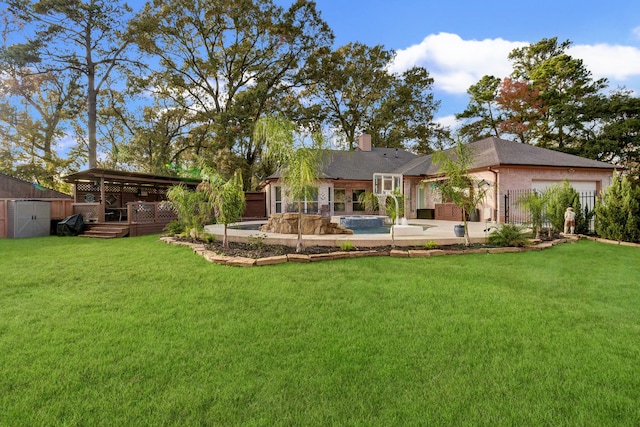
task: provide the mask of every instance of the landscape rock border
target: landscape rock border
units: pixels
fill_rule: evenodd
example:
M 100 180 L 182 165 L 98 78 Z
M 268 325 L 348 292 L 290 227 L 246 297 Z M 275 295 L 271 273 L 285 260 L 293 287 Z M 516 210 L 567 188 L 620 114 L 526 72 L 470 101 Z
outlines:
M 478 254 L 513 253 L 542 250 L 563 243 L 576 241 L 586 236 L 576 235 L 561 238 L 551 241 L 539 242 L 531 246 L 521 247 L 476 248 L 462 250 L 430 249 L 420 250 L 410 249 L 370 250 L 340 251 L 318 254 L 289 254 L 256 259 L 252 258 L 228 256 L 219 254 L 206 248 L 204 244 L 185 241 L 169 236 L 160 237 L 161 241 L 171 244 L 190 247 L 195 253 L 216 264 L 240 267 L 246 267 L 272 265 L 290 262 L 306 263 L 349 258 L 356 258 L 376 256 L 386 256 L 402 258 L 420 258 L 436 256 L 453 255 Z M 604 240 L 602 239 L 590 238 L 594 240 Z M 612 243 L 619 243 L 615 242 L 606 241 Z

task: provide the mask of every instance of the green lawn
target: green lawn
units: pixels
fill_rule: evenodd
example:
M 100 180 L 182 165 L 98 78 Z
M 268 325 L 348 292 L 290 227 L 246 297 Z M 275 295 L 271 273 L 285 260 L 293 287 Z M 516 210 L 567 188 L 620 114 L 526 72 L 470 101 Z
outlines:
M 539 252 L 439 257 L 421 259 L 371 258 L 241 269 L 210 264 L 186 248 L 167 245 L 149 236 L 105 241 L 75 238 L 0 239 L 0 426 L 7 426 L 284 425 L 342 426 L 347 425 L 521 425 L 638 426 L 640 422 L 640 249 L 584 241 Z

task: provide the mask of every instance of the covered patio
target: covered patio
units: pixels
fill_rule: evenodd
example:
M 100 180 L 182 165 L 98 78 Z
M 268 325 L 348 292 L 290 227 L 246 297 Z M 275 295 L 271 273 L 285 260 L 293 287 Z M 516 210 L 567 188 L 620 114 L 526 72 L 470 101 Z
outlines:
M 105 236 L 111 234 L 135 236 L 161 232 L 168 222 L 178 218 L 172 208 L 161 202 L 166 200 L 167 190 L 172 186 L 182 184 L 194 189 L 201 183 L 199 179 L 166 176 L 98 168 L 94 168 L 67 175 L 64 180 L 74 185 L 72 210 L 74 214 L 82 214 L 87 226 L 87 234 L 96 233 L 103 229 Z M 110 233 L 104 231 L 111 229 Z

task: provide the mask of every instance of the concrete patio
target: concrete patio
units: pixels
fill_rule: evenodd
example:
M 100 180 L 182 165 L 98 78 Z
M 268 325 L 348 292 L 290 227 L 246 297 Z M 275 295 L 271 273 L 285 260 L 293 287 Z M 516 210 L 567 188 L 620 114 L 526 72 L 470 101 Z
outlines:
M 342 242 L 348 241 L 354 246 L 363 248 L 370 247 L 395 245 L 399 247 L 416 246 L 423 246 L 428 242 L 433 242 L 440 246 L 458 244 L 464 244 L 464 238 L 454 236 L 454 226 L 460 222 L 455 221 L 446 221 L 413 219 L 408 221 L 408 225 L 418 225 L 425 228 L 421 234 L 396 236 L 393 242 L 391 234 L 363 234 L 341 235 L 303 235 L 303 242 L 305 246 L 334 246 L 339 247 Z M 297 234 L 285 234 L 267 233 L 256 230 L 244 230 L 228 228 L 227 233 L 230 242 L 246 242 L 252 237 L 261 237 L 264 244 L 274 244 L 292 246 L 296 246 L 297 240 Z M 491 227 L 497 224 L 490 222 L 468 222 L 470 239 L 472 243 L 485 243 Z M 222 241 L 224 232 L 224 226 L 219 224 L 205 226 L 205 231 Z M 242 225 L 260 224 L 265 221 L 257 222 L 243 222 Z

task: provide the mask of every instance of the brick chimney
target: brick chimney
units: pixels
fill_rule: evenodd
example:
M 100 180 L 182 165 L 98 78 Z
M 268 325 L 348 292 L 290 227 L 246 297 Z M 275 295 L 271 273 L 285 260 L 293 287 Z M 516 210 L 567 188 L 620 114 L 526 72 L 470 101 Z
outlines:
M 361 151 L 370 152 L 371 150 L 371 135 L 366 133 L 361 135 L 360 134 L 358 141 L 358 146 Z

